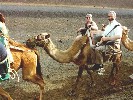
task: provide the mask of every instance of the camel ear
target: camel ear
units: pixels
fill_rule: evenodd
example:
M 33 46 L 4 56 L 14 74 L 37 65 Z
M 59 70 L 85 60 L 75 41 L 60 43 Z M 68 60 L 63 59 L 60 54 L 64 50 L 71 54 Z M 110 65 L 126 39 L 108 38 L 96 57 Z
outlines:
M 126 30 L 129 32 L 130 30 L 131 29 Z
M 35 37 L 33 38 L 37 40 L 37 36 L 33 36 Z
M 45 40 L 46 39 L 50 37 L 50 34 L 49 34 L 45 36 Z

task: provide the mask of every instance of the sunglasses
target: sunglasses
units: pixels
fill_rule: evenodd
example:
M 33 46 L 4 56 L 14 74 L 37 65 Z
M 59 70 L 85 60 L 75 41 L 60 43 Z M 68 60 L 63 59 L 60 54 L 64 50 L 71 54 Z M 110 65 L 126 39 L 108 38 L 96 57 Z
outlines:
M 90 17 L 86 17 L 86 19 L 90 19 Z
M 109 16 L 107 17 L 111 17 L 113 16 Z

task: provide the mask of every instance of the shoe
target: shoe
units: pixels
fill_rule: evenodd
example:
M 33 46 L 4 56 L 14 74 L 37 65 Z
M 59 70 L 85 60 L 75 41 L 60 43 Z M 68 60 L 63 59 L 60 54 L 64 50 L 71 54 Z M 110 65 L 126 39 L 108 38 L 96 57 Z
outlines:
M 98 74 L 100 75 L 104 75 L 105 69 L 103 68 L 99 68 L 97 71 Z
M 100 69 L 98 68 L 103 68 L 103 65 L 101 64 L 96 64 L 92 67 L 88 69 L 91 70 L 95 71 Z
M 133 78 L 133 74 L 129 76 L 132 80 Z

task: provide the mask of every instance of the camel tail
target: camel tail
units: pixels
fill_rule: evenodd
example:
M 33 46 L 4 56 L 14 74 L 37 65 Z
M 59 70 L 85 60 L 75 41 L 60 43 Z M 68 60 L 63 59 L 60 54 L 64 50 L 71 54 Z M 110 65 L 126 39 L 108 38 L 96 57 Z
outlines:
M 40 57 L 37 51 L 35 51 L 35 53 L 37 56 L 37 65 L 36 69 L 37 75 L 39 75 L 43 80 L 43 76 L 41 75 L 43 75 L 41 71 L 41 70 Z

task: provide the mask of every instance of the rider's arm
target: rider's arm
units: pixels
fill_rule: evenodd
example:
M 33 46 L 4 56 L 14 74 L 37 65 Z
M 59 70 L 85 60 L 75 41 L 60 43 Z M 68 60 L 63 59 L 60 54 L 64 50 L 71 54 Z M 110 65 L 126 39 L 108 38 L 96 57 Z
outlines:
M 101 41 L 110 41 L 108 40 L 113 41 L 114 41 L 118 39 L 121 39 L 122 37 L 122 30 L 121 26 L 118 26 L 114 31 L 114 35 L 110 36 L 105 36 L 107 37 L 103 36 L 101 39 Z
M 104 41 L 110 41 L 108 40 L 113 41 L 114 41 L 118 39 L 121 39 L 121 36 L 119 35 L 114 35 L 116 36 L 106 37 L 102 37 L 101 39 L 102 43 Z
M 91 30 L 98 30 L 98 28 L 97 24 L 93 21 L 91 25 Z

